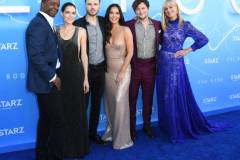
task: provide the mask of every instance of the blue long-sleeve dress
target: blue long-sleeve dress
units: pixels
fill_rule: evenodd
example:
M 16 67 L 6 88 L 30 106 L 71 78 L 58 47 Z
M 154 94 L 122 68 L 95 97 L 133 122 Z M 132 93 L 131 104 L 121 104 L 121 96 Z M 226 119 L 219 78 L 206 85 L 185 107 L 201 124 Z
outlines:
M 190 37 L 195 41 L 191 46 L 192 50 L 194 51 L 202 47 L 207 44 L 208 38 L 202 33 L 198 30 L 188 21 L 184 21 L 182 26 L 178 26 L 178 19 L 174 21 L 170 21 L 166 30 L 163 34 L 162 41 L 162 46 L 157 56 L 157 67 L 158 69 L 156 78 L 157 96 L 158 108 L 159 124 L 162 129 L 166 132 L 169 138 L 172 143 L 179 143 L 183 142 L 185 138 L 191 137 L 193 138 L 200 134 L 204 132 L 212 132 L 220 129 L 224 127 L 219 124 L 213 124 L 207 121 L 199 108 L 194 97 L 190 84 L 185 66 L 183 57 L 181 58 L 175 58 L 176 52 L 183 49 L 183 44 L 186 38 Z

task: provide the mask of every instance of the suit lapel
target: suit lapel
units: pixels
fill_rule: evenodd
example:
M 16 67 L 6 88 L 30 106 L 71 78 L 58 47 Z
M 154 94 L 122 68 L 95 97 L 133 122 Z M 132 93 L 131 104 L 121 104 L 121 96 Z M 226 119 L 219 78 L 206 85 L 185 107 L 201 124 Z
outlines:
M 46 24 L 47 24 L 48 28 L 47 28 L 50 32 L 51 30 L 52 35 L 52 39 L 53 38 L 58 49 L 57 48 L 58 52 L 58 57 L 61 64 L 62 62 L 62 54 L 58 45 L 58 39 L 57 35 L 56 30 L 53 29 L 50 25 L 46 18 L 40 13 L 37 13 L 37 16 L 42 19 L 43 19 Z
M 159 41 L 159 37 L 160 35 L 159 34 L 159 30 L 160 28 L 158 23 L 154 20 L 150 18 L 150 19 L 153 23 L 155 31 L 156 38 L 155 42 L 156 50 L 158 50 Z
M 136 21 L 134 18 L 130 23 L 129 25 L 132 31 L 133 36 L 134 48 L 134 55 L 133 55 L 136 59 L 137 55 L 137 46 L 136 35 L 137 33 L 136 32 L 135 25 Z
M 37 16 L 45 21 L 45 23 L 50 27 L 48 29 L 52 31 L 53 33 L 54 31 L 54 30 L 51 26 L 47 20 L 41 13 L 37 13 Z

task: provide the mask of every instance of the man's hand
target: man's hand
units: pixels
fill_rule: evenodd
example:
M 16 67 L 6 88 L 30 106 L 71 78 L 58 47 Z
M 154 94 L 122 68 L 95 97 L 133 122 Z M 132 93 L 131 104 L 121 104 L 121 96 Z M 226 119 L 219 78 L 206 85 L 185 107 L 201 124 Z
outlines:
M 57 78 L 53 81 L 52 80 L 53 85 L 58 89 L 59 92 L 61 89 L 61 79 L 59 77 L 55 77 Z

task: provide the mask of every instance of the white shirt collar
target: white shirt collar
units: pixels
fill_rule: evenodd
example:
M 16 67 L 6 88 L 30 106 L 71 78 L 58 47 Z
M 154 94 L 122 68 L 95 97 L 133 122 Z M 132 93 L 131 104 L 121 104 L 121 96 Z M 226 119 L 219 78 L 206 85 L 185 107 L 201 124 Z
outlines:
M 53 27 L 53 21 L 54 21 L 53 17 L 52 17 L 45 13 L 41 11 L 38 12 L 43 15 L 46 19 L 51 27 L 52 29 Z

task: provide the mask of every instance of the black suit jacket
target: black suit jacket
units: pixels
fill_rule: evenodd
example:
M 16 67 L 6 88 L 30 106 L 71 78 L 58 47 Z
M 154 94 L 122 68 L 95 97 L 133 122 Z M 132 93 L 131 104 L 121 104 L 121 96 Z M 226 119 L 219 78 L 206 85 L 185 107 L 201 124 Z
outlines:
M 102 33 L 103 39 L 103 47 L 105 60 L 106 60 L 105 51 L 106 40 L 105 36 L 106 38 L 105 33 L 105 18 L 101 16 L 97 16 L 100 27 Z M 82 27 L 85 28 L 85 29 L 88 34 L 87 25 L 89 25 L 89 24 L 86 20 L 86 16 L 85 16 L 83 17 L 82 17 L 76 20 L 73 24 L 76 26 Z M 89 42 L 87 38 L 87 54 L 89 54 Z

